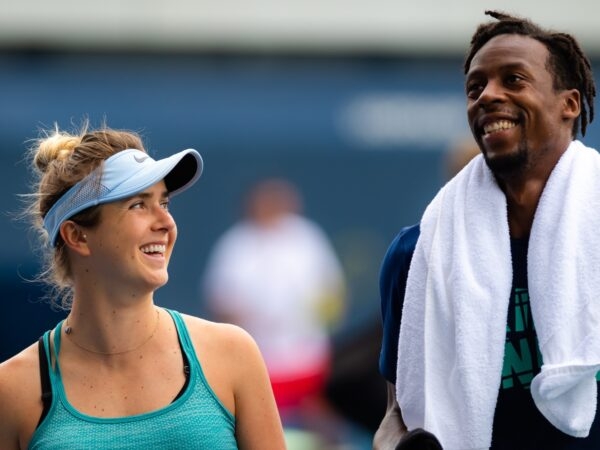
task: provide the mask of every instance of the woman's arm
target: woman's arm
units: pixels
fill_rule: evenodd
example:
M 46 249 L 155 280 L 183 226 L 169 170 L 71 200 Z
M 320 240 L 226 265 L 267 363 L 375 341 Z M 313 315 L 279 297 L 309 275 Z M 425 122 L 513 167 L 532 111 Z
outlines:
M 266 367 L 258 347 L 251 335 L 238 326 L 224 323 L 216 323 L 185 314 L 185 320 L 193 340 L 196 353 L 201 362 L 204 373 L 209 384 L 221 402 L 235 417 L 235 433 L 239 450 L 285 450 L 285 444 L 282 427 Z
M 34 431 L 40 416 L 42 408 L 41 399 L 41 387 L 36 343 L 10 359 L 0 364 L 0 449 L 5 450 L 18 450 L 27 445 Z
M 11 394 L 10 370 L 10 362 L 6 362 L 1 364 L 0 365 L 0 436 L 1 448 L 9 450 L 18 450 L 19 448 L 18 436 L 16 423 L 14 421 L 14 417 L 11 412 L 11 406 L 14 402 L 13 396 Z
M 235 357 L 238 361 L 234 394 L 235 398 L 236 436 L 239 448 L 243 450 L 282 450 L 286 448 L 282 427 L 268 375 L 262 356 L 254 340 L 245 331 L 238 329 L 238 343 Z

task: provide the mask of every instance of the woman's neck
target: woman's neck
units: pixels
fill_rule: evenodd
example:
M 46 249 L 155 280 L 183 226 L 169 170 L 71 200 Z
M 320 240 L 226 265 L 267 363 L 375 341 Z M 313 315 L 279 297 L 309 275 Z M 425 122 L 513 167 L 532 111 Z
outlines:
M 159 327 L 161 311 L 153 303 L 151 298 L 147 301 L 126 306 L 92 301 L 87 302 L 75 297 L 72 308 L 65 322 L 64 327 L 65 336 L 79 349 L 92 353 L 110 355 L 129 353 L 140 349 L 152 339 Z

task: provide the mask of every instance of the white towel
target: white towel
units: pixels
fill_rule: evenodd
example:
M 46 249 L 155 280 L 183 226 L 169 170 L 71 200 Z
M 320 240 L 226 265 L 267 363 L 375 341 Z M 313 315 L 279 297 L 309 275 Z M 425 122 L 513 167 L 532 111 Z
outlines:
M 506 332 L 507 310 L 512 281 L 512 270 L 506 199 L 481 156 L 477 156 L 438 193 L 426 210 L 421 222 L 421 232 L 409 271 L 398 347 L 397 396 L 408 429 L 422 427 L 434 433 L 447 450 L 481 449 L 490 447 L 494 412 L 500 384 Z M 531 391 L 537 407 L 553 425 L 565 433 L 580 437 L 587 436 L 596 413 L 596 373 L 600 368 L 600 304 L 596 299 L 600 290 L 600 154 L 574 140 L 556 166 L 547 183 L 537 209 L 530 237 L 528 256 L 529 296 L 544 363 L 541 372 L 532 382 Z

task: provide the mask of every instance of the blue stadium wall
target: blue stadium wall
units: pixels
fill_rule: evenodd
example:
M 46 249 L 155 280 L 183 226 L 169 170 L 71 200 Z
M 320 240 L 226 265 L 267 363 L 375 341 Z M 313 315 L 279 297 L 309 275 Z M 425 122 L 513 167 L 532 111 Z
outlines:
M 192 314 L 205 314 L 199 284 L 210 249 L 217 237 L 240 216 L 240 200 L 249 183 L 263 176 L 285 176 L 297 184 L 304 195 L 305 213 L 324 227 L 339 253 L 349 281 L 351 305 L 347 322 L 339 333 L 350 333 L 362 324 L 378 320 L 379 306 L 377 279 L 379 266 L 388 244 L 400 227 L 416 222 L 429 200 L 444 181 L 443 158 L 449 143 L 468 134 L 464 110 L 463 78 L 460 58 L 420 59 L 361 57 L 346 58 L 162 54 L 75 54 L 23 52 L 0 54 L 0 232 L 4 239 L 0 256 L 0 284 L 3 294 L 0 316 L 0 362 L 32 342 L 65 314 L 39 301 L 42 287 L 29 281 L 40 266 L 32 247 L 33 237 L 26 224 L 13 218 L 22 206 L 18 196 L 27 192 L 30 180 L 25 155 L 29 140 L 38 136 L 38 129 L 52 127 L 55 122 L 65 129 L 78 125 L 85 116 L 94 126 L 104 121 L 111 127 L 132 129 L 144 135 L 150 153 L 158 157 L 190 146 L 199 150 L 205 159 L 205 173 L 195 187 L 173 201 L 172 210 L 179 226 L 179 238 L 170 268 L 170 284 L 156 292 L 156 303 Z M 592 124 L 585 142 L 597 147 L 600 139 L 597 125 Z

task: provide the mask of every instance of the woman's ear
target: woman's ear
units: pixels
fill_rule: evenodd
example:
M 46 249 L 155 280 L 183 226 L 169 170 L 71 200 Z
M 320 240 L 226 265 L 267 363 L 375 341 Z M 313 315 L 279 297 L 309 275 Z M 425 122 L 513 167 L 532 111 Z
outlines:
M 76 252 L 82 255 L 89 255 L 89 248 L 87 244 L 87 236 L 82 228 L 73 221 L 67 220 L 61 224 L 59 231 L 62 238 L 66 246 Z

